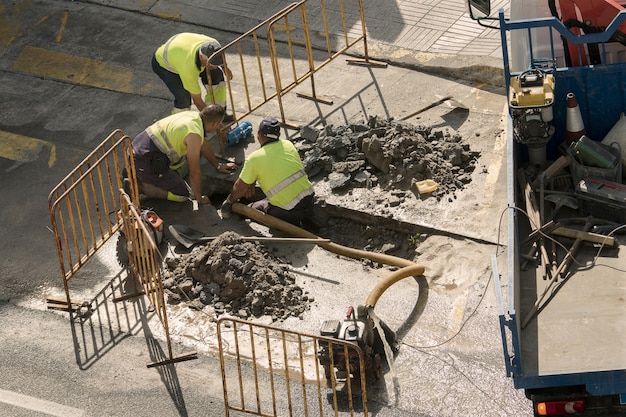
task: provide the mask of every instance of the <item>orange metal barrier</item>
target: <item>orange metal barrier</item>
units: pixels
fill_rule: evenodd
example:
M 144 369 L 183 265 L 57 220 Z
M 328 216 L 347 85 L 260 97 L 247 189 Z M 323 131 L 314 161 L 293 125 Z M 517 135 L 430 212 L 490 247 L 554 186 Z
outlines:
M 309 78 L 311 82 L 311 95 L 298 94 L 298 96 L 329 104 L 333 102 L 317 97 L 314 76 L 316 72 L 357 43 L 363 40 L 364 48 L 364 59 L 348 59 L 349 63 L 372 65 L 386 67 L 386 63 L 370 60 L 368 54 L 367 39 L 362 0 L 344 0 L 332 1 L 332 7 L 328 7 L 325 0 L 314 1 L 304 0 L 292 4 L 223 47 L 212 56 L 222 54 L 224 64 L 233 74 L 233 80 L 227 78 L 228 96 L 228 108 L 232 109 L 235 120 L 240 120 L 276 97 L 278 101 L 283 125 L 300 128 L 287 123 L 283 106 L 282 96 Z M 227 56 L 236 56 L 236 62 L 227 63 Z M 348 25 L 348 16 L 356 20 Z
M 165 329 L 169 356 L 167 360 L 147 365 L 154 366 L 194 358 L 194 353 L 175 358 L 172 352 L 161 278 L 161 263 L 160 253 L 140 217 L 138 188 L 135 179 L 135 165 L 132 156 L 132 139 L 117 130 L 112 133 L 51 191 L 48 200 L 51 228 L 54 236 L 66 298 L 48 297 L 48 307 L 74 313 L 84 307 L 84 303 L 71 300 L 69 282 L 80 268 L 113 236 L 119 231 L 123 232 L 127 243 L 129 258 L 129 273 L 141 282 L 149 299 Z M 124 192 L 123 173 L 124 168 L 130 180 L 128 184 L 130 196 Z M 118 301 L 143 294 L 143 292 L 137 292 L 112 301 Z
M 226 416 L 233 412 L 262 416 L 293 415 L 301 416 L 316 415 L 336 415 L 340 412 L 352 415 L 368 415 L 364 356 L 362 350 L 354 343 L 326 337 L 306 334 L 231 318 L 220 318 L 217 327 Z M 318 354 L 323 351 L 323 364 L 319 363 Z M 349 371 L 345 372 L 335 372 L 335 368 Z
M 122 222 L 115 217 L 120 208 L 118 189 L 123 188 L 122 171 L 125 167 L 134 177 L 134 161 L 129 156 L 131 152 L 131 139 L 123 134 L 121 130 L 115 130 L 50 192 L 48 199 L 49 214 L 68 304 L 70 303 L 68 283 L 76 272 L 121 226 Z M 139 201 L 138 190 L 133 189 L 133 201 Z
M 116 301 L 143 294 L 147 296 L 164 329 L 168 351 L 168 356 L 166 360 L 150 363 L 148 367 L 158 366 L 197 358 L 197 353 L 194 351 L 177 356 L 173 355 L 168 319 L 161 274 L 163 262 L 163 258 L 151 231 L 143 220 L 141 211 L 132 203 L 130 197 L 121 189 L 121 205 L 120 216 L 123 222 L 123 232 L 126 240 L 129 257 L 129 265 L 128 269 L 131 276 L 138 279 L 142 285 L 145 292 L 137 292 L 118 299 Z

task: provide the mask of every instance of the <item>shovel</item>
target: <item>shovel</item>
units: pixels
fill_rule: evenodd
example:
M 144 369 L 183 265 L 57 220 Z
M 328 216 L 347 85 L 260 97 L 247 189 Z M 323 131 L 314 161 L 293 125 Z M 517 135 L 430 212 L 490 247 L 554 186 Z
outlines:
M 401 118 L 399 120 L 403 121 L 422 113 L 425 111 L 437 106 L 445 102 L 452 107 L 455 107 L 467 110 L 468 109 L 465 105 L 460 102 L 456 100 L 451 96 L 447 96 L 430 104 L 420 109 L 415 112 Z
M 551 219 L 555 219 L 558 213 L 563 206 L 565 206 L 575 210 L 578 209 L 578 202 L 576 198 L 570 195 L 556 194 L 550 194 L 545 196 L 545 200 L 555 203 L 555 207 L 551 215 Z
M 207 242 L 217 239 L 217 237 L 208 236 L 199 231 L 184 225 L 178 224 L 173 224 L 168 227 L 169 232 L 176 240 L 185 247 L 189 248 L 198 243 Z M 240 239 L 244 241 L 254 241 L 285 242 L 312 243 L 327 243 L 331 241 L 329 239 L 313 238 L 291 238 L 269 237 L 241 237 Z

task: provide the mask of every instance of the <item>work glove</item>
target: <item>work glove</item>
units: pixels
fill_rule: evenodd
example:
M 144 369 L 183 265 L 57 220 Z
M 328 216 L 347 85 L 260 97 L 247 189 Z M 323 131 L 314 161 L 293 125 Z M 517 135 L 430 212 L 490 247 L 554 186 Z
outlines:
M 231 217 L 232 215 L 232 203 L 226 201 L 222 204 L 221 209 L 221 216 L 223 219 L 227 219 Z

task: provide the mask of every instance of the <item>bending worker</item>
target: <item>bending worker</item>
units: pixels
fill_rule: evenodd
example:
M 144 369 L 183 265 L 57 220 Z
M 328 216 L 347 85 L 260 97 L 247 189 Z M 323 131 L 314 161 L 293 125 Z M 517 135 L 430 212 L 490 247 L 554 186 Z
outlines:
M 163 81 L 174 96 L 174 106 L 173 113 L 190 109 L 192 102 L 200 112 L 209 103 L 217 103 L 226 109 L 226 89 L 223 66 L 223 58 L 222 53 L 213 58 L 212 62 L 208 62 L 210 56 L 222 48 L 217 40 L 205 35 L 192 33 L 181 33 L 173 36 L 164 44 L 157 49 L 152 58 L 152 69 Z M 206 95 L 204 100 L 201 95 L 201 88 L 198 82 L 199 76 L 206 88 Z M 232 80 L 232 74 L 229 69 L 225 68 L 227 76 Z M 211 97 L 210 83 L 213 88 L 213 97 Z M 228 116 L 225 121 L 231 121 L 232 116 Z
M 235 163 L 219 164 L 206 136 L 220 128 L 225 112 L 222 106 L 212 103 L 200 111 L 187 111 L 171 115 L 154 123 L 134 138 L 132 142 L 139 191 L 148 197 L 180 202 L 188 200 L 193 196 L 201 204 L 210 204 L 209 198 L 202 194 L 202 175 L 200 163 L 202 154 L 220 173 L 229 173 L 238 167 Z M 183 179 L 188 170 L 190 186 Z
M 243 197 L 249 198 L 254 195 L 255 182 L 265 194 L 266 198 L 249 204 L 251 207 L 298 226 L 304 218 L 310 214 L 313 206 L 313 192 L 312 185 L 305 172 L 298 152 L 290 140 L 279 140 L 281 126 L 278 120 L 274 118 L 265 118 L 260 123 L 257 134 L 257 139 L 261 147 L 252 153 L 244 163 L 241 173 L 234 185 L 231 193 L 224 202 L 221 209 L 222 217 L 227 219 L 232 213 L 232 204 L 238 201 Z

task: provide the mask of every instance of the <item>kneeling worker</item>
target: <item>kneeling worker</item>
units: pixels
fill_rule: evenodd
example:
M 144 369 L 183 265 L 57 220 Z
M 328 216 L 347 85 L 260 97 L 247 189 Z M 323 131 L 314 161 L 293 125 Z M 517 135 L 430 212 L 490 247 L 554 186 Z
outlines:
M 250 198 L 254 193 L 255 182 L 265 194 L 265 199 L 251 203 L 251 207 L 298 226 L 303 219 L 309 214 L 313 206 L 313 192 L 312 185 L 305 172 L 298 151 L 290 140 L 279 140 L 281 126 L 277 119 L 268 117 L 261 121 L 257 133 L 257 139 L 262 148 L 255 151 L 246 159 L 239 177 L 234 185 L 231 193 L 224 202 L 221 209 L 222 217 L 227 219 L 232 213 L 232 204 L 244 197 Z
M 191 191 L 199 204 L 210 204 L 209 198 L 202 194 L 202 175 L 200 163 L 202 154 L 220 173 L 229 173 L 238 167 L 235 163 L 219 164 L 209 141 L 205 137 L 221 128 L 225 112 L 222 106 L 215 104 L 210 104 L 200 111 L 186 111 L 172 115 L 158 121 L 136 136 L 132 142 L 139 191 L 148 197 L 180 202 L 189 200 Z M 188 186 L 183 177 L 188 167 L 190 185 Z

